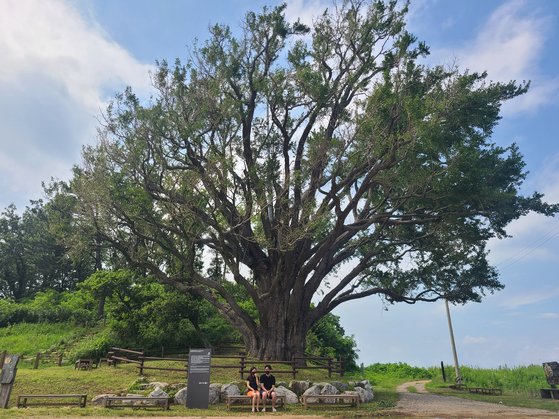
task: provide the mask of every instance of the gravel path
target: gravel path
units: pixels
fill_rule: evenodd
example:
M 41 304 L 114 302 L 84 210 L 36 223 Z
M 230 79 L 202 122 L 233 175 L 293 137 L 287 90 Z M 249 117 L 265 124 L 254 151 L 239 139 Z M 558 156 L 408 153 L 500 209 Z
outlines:
M 410 417 L 437 418 L 490 418 L 499 417 L 508 419 L 533 418 L 559 418 L 559 414 L 545 410 L 504 406 L 499 404 L 476 401 L 449 396 L 443 396 L 428 393 L 425 389 L 425 384 L 429 381 L 415 381 L 402 384 L 397 389 L 400 398 L 398 403 L 393 412 L 396 414 Z M 418 393 L 411 393 L 407 391 L 408 387 L 415 387 Z

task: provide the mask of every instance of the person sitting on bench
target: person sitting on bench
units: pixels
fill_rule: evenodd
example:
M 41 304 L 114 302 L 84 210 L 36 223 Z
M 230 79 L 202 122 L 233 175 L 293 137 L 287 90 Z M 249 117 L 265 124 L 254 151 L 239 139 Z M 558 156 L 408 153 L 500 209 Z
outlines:
M 265 366 L 265 374 L 260 375 L 261 396 L 263 403 L 263 407 L 262 412 L 266 412 L 266 403 L 267 399 L 272 399 L 272 412 L 277 412 L 275 407 L 277 394 L 276 396 L 275 382 L 276 383 L 275 377 L 271 373 L 272 368 L 269 364 Z
M 247 388 L 247 396 L 252 398 L 252 412 L 258 411 L 259 409 L 260 394 L 259 390 L 260 386 L 259 380 L 257 375 L 257 371 L 256 367 L 251 367 L 249 375 L 246 382 Z

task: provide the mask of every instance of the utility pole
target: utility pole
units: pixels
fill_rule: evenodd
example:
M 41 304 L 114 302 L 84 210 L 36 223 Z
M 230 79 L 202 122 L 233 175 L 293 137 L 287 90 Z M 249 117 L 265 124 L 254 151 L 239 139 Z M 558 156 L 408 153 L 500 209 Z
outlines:
M 462 383 L 462 379 L 460 371 L 456 348 L 454 337 L 453 329 L 451 320 L 449 307 L 448 300 L 445 299 L 445 304 L 447 316 L 449 330 L 452 350 L 454 359 L 455 374 L 456 378 L 455 377 L 456 384 L 461 385 Z

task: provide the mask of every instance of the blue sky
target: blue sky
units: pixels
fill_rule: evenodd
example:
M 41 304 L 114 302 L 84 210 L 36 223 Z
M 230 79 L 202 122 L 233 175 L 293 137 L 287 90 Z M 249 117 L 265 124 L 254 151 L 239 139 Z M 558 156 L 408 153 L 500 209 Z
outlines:
M 79 162 L 82 144 L 94 144 L 101 111 L 116 92 L 129 85 L 141 95 L 150 92 L 149 72 L 153 69 L 155 60 L 185 58 L 195 38 L 205 40 L 209 24 L 226 23 L 236 28 L 247 10 L 257 10 L 273 1 L 207 0 L 203 2 L 191 0 L 1 0 L 0 10 L 0 209 L 13 202 L 21 209 L 32 199 L 42 198 L 41 182 L 52 178 L 68 179 L 72 165 Z M 473 0 L 458 2 L 451 0 L 417 0 L 412 2 L 407 28 L 432 48 L 427 63 L 458 64 L 462 69 L 487 70 L 492 80 L 531 80 L 532 88 L 528 94 L 504 106 L 502 124 L 495 130 L 494 141 L 501 145 L 518 142 L 530 173 L 523 188 L 524 193 L 543 192 L 550 203 L 559 201 L 559 0 Z M 559 220 L 529 215 L 509 225 L 510 239 L 490 242 L 491 260 L 498 268 L 506 288 L 478 304 L 451 307 L 459 360 L 464 364 L 483 367 L 510 366 L 559 360 L 559 290 L 557 252 L 559 248 Z M 337 312 L 347 333 L 355 335 L 360 351 L 360 362 L 403 362 L 426 366 L 453 362 L 443 303 L 384 307 L 378 298 L 372 297 L 339 308 Z M 287 16 L 291 19 L 301 18 L 306 23 L 331 3 L 324 0 L 288 0 Z

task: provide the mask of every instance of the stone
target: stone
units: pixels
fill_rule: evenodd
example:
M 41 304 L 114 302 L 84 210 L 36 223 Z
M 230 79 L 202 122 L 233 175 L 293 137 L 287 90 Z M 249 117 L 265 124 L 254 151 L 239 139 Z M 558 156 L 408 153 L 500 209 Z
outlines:
M 228 383 L 230 384 L 225 384 L 221 386 L 220 393 L 220 398 L 221 402 L 226 402 L 228 396 L 237 396 L 241 394 L 239 388 L 236 384 L 232 383 Z
M 149 383 L 148 384 L 148 388 L 152 388 L 155 389 L 159 388 L 161 389 L 166 388 L 170 385 L 168 383 L 164 382 L 151 382 Z
M 184 387 L 185 385 L 184 381 L 183 383 L 173 383 L 168 385 L 167 388 L 169 390 L 178 390 Z
M 289 387 L 297 396 L 301 396 L 305 391 L 311 387 L 311 383 L 309 381 L 305 381 L 293 380 L 289 383 Z
M 175 404 L 179 405 L 186 406 L 187 396 L 187 388 L 186 386 L 181 389 L 175 394 L 174 399 Z
M 331 395 L 332 394 L 338 394 L 339 392 L 337 388 L 333 385 L 329 383 L 319 383 L 322 385 L 321 394 Z
M 169 397 L 168 393 L 167 393 L 160 388 L 158 387 L 157 387 L 147 396 L 150 397 L 164 397 L 168 398 Z
M 92 398 L 91 401 L 92 404 L 98 406 L 103 406 L 105 398 L 108 397 L 114 397 L 117 395 L 115 394 L 101 394 Z
M 329 383 L 320 383 L 322 384 L 322 388 L 320 392 L 321 395 L 334 395 L 339 394 L 339 392 L 336 387 Z M 325 403 L 336 403 L 336 399 L 323 399 L 322 402 Z
M 337 381 L 332 381 L 331 383 L 339 392 L 343 392 L 349 390 L 349 385 L 345 383 Z
M 306 396 L 319 395 L 321 394 L 322 387 L 318 385 L 314 385 L 310 387 L 302 394 Z M 318 401 L 317 399 L 309 398 L 306 400 L 310 403 L 313 403 Z
M 366 389 L 371 389 L 372 387 L 369 381 L 370 380 L 361 380 L 363 381 L 356 382 L 354 383 L 354 387 L 360 387 Z
M 219 403 L 220 399 L 220 395 L 222 384 L 216 383 L 209 385 L 209 404 L 212 405 Z
M 284 386 L 278 386 L 280 387 L 276 387 L 276 394 L 279 396 L 285 396 L 285 403 L 288 404 L 297 404 L 299 401 L 297 394 L 290 390 Z
M 366 403 L 371 402 L 374 398 L 374 394 L 372 390 L 373 389 L 366 389 L 362 387 L 358 386 L 356 386 L 354 390 L 354 392 L 355 392 L 359 395 L 360 403 Z

